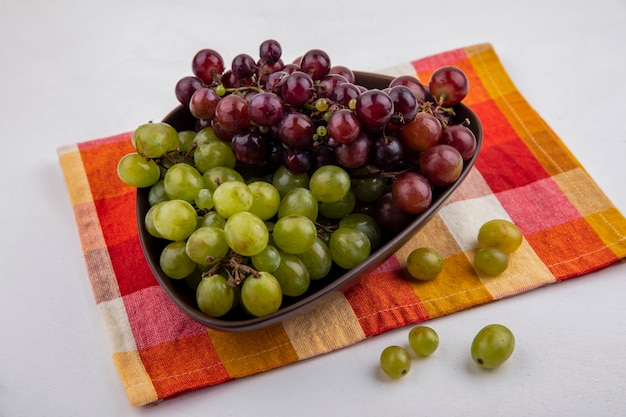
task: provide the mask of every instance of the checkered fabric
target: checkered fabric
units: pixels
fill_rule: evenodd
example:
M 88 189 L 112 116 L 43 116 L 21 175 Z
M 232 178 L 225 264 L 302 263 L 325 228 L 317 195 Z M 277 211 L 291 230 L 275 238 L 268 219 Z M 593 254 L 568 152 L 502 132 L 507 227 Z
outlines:
M 132 149 L 130 133 L 64 146 L 58 152 L 72 203 L 93 292 L 112 350 L 112 357 L 132 406 L 149 404 L 189 391 L 252 375 L 341 348 L 401 326 L 424 321 L 588 273 L 620 261 L 626 254 L 626 221 L 567 148 L 517 90 L 490 44 L 481 44 L 402 64 L 384 71 L 390 75 L 415 74 L 427 81 L 430 71 L 447 63 L 461 67 L 470 78 L 470 92 L 464 102 L 480 116 L 484 130 L 484 142 L 477 163 L 451 200 L 422 231 L 357 286 L 328 300 L 316 309 L 263 330 L 246 333 L 229 333 L 210 330 L 190 319 L 175 307 L 155 280 L 142 253 L 135 218 L 135 190 L 121 183 L 116 176 L 117 161 Z M 521 248 L 512 255 L 509 268 L 500 277 L 479 276 L 471 266 L 479 225 L 494 218 L 511 219 L 525 236 Z M 420 246 L 434 247 L 445 256 L 444 272 L 431 282 L 410 281 L 402 277 L 403 263 L 411 250 Z

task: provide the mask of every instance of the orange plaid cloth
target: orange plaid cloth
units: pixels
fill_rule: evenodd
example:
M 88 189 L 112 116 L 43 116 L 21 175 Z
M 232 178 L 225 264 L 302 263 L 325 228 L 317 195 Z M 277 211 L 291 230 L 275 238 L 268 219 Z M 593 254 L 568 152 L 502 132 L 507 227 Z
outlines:
M 131 150 L 130 133 L 61 147 L 58 153 L 71 198 L 93 291 L 113 353 L 113 359 L 132 406 L 152 403 L 178 394 L 268 370 L 344 347 L 397 327 L 426 320 L 591 272 L 620 261 L 626 254 L 626 221 L 561 141 L 517 91 L 489 43 L 459 49 L 391 68 L 389 72 L 408 71 L 427 81 L 430 71 L 446 63 L 461 67 L 470 77 L 470 93 L 464 102 L 478 114 L 484 127 L 484 143 L 476 164 L 468 178 L 441 212 L 395 255 L 355 287 L 307 313 L 269 328 L 251 333 L 224 333 L 205 328 L 181 313 L 160 288 L 143 257 L 135 221 L 135 190 L 116 180 L 117 160 Z M 494 218 L 510 219 L 520 227 L 525 237 L 522 247 L 512 255 L 509 269 L 502 275 L 494 278 L 476 275 L 471 266 L 476 235 L 481 223 Z M 420 246 L 436 247 L 447 259 L 442 274 L 433 281 L 413 282 L 401 278 L 403 263 L 411 249 Z

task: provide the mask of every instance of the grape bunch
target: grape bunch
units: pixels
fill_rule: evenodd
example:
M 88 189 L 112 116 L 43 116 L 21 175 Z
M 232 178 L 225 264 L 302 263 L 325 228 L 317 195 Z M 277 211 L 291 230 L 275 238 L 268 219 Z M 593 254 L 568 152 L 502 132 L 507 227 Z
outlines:
M 436 189 L 452 184 L 460 177 L 464 162 L 473 157 L 478 145 L 467 120 L 453 124 L 454 108 L 468 93 L 468 78 L 458 67 L 446 66 L 434 71 L 426 88 L 416 76 L 396 76 L 385 89 L 369 89 L 360 85 L 353 71 L 342 65 L 332 65 L 328 53 L 314 48 L 289 64 L 283 62 L 281 45 L 272 39 L 261 42 L 258 60 L 246 54 L 236 55 L 227 69 L 221 55 L 213 49 L 202 49 L 192 58 L 192 75 L 183 77 L 175 84 L 175 96 L 193 119 L 194 129 L 178 131 L 165 122 L 149 122 L 138 127 L 131 138 L 135 151 L 120 158 L 117 174 L 124 183 L 139 188 L 149 188 L 149 208 L 144 221 L 149 234 L 168 243 L 160 255 L 161 270 L 172 279 L 186 279 L 195 290 L 198 307 L 209 316 L 222 317 L 239 305 L 252 316 L 264 316 L 279 310 L 284 297 L 298 297 L 307 292 L 311 281 L 324 279 L 332 268 L 350 270 L 366 259 L 381 241 L 384 234 L 398 232 L 430 206 Z

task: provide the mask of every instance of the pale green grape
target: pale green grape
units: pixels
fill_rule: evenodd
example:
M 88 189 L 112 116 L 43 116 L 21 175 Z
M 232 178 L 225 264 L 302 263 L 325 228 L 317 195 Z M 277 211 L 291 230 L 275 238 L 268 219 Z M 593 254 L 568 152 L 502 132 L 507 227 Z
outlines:
M 202 210 L 209 210 L 214 207 L 211 191 L 205 188 L 201 188 L 198 192 L 194 200 L 196 207 Z
M 145 158 L 137 153 L 129 153 L 121 158 L 118 163 L 117 172 L 119 179 L 126 184 L 136 188 L 143 188 L 152 186 L 160 180 L 160 169 L 154 160 L 149 160 Z
M 236 163 L 236 158 L 231 148 L 230 144 L 223 141 L 208 141 L 198 146 L 194 152 L 194 161 L 198 170 L 203 173 L 211 168 L 220 167 L 234 168 Z
M 295 254 L 304 252 L 308 250 L 313 246 L 317 234 L 317 230 L 315 224 L 309 218 L 302 215 L 293 214 L 278 219 L 274 225 L 272 234 L 275 245 L 281 250 L 288 253 Z
M 508 267 L 509 260 L 507 254 L 500 250 L 495 248 L 484 248 L 479 250 L 475 253 L 474 260 L 474 266 L 478 271 L 490 276 L 496 276 L 505 271 Z
M 269 234 L 265 224 L 262 219 L 250 212 L 243 211 L 234 214 L 227 219 L 224 229 L 224 234 L 226 241 L 231 249 L 243 256 L 250 257 L 259 254 L 267 246 L 269 238 Z
M 352 191 L 348 191 L 340 200 L 332 202 L 321 202 L 319 205 L 319 212 L 324 216 L 330 219 L 340 219 L 352 213 L 355 207 L 356 203 L 355 195 Z
M 219 185 L 228 181 L 235 181 L 244 182 L 242 175 L 233 168 L 223 167 L 215 167 L 211 168 L 202 174 L 205 186 L 208 189 L 213 193 Z
M 408 337 L 409 344 L 412 350 L 417 354 L 424 357 L 429 356 L 435 352 L 439 345 L 439 337 L 435 330 L 426 326 L 416 326 L 410 330 Z
M 283 196 L 292 189 L 300 187 L 303 188 L 308 188 L 309 182 L 309 177 L 307 173 L 293 173 L 287 169 L 283 164 L 274 172 L 272 179 L 272 183 L 279 192 L 281 196 Z
M 241 303 L 245 310 L 252 315 L 258 317 L 263 317 L 278 311 L 282 302 L 283 295 L 280 284 L 276 278 L 270 272 L 260 272 L 259 277 L 250 276 L 245 279 L 241 287 Z
M 267 245 L 261 252 L 255 255 L 251 256 L 251 261 L 255 269 L 259 271 L 272 272 L 276 270 L 279 266 L 281 261 L 280 252 L 275 247 L 271 245 Z
M 253 203 L 249 210 L 251 212 L 257 215 L 263 220 L 267 220 L 275 216 L 279 207 L 281 199 L 278 190 L 270 183 L 263 181 L 252 181 L 248 186 L 253 196 Z
M 295 255 L 284 252 L 280 252 L 280 262 L 278 268 L 272 272 L 272 273 L 279 282 L 284 295 L 294 297 L 304 294 L 310 286 L 310 275 L 304 263 Z
M 213 193 L 213 202 L 215 210 L 223 217 L 227 218 L 236 213 L 249 210 L 252 206 L 253 202 L 253 196 L 249 188 L 245 183 L 237 181 L 227 181 L 218 186 Z
M 149 234 L 154 237 L 161 238 L 163 237 L 160 234 L 156 229 L 154 222 L 154 216 L 159 207 L 163 203 L 158 203 L 149 208 L 144 218 L 144 225 Z
M 159 180 L 158 182 L 151 186 L 148 196 L 148 201 L 150 206 L 153 206 L 158 203 L 163 201 L 170 200 L 165 191 L 164 184 L 164 180 Z
M 312 175 L 309 182 L 309 188 L 317 200 L 323 203 L 329 203 L 338 201 L 344 197 L 350 188 L 351 184 L 351 180 L 349 174 L 341 167 L 334 165 L 324 165 L 316 170 Z
M 424 247 L 413 249 L 407 258 L 406 264 L 407 272 L 415 279 L 424 281 L 433 279 L 439 275 L 443 269 L 444 263 L 444 258 L 439 252 L 432 248 Z
M 225 227 L 226 219 L 215 211 L 211 210 L 204 215 L 203 219 L 202 226 L 209 226 L 216 227 L 222 229 Z
M 222 258 L 228 253 L 229 247 L 226 240 L 225 235 L 223 230 L 215 227 L 200 227 L 191 234 L 187 240 L 186 247 L 187 254 L 195 262 L 201 265 L 209 265 Z
M 382 234 L 380 227 L 372 216 L 362 213 L 351 213 L 339 221 L 338 226 L 341 227 L 354 227 L 366 234 L 370 241 L 372 249 L 377 247 L 380 242 Z
M 178 132 L 179 140 L 179 148 L 181 152 L 188 152 L 193 145 L 194 139 L 196 135 L 195 131 L 187 130 Z
M 502 219 L 496 219 L 484 223 L 479 230 L 478 237 L 478 248 L 495 248 L 500 250 L 506 254 L 511 254 L 520 247 L 523 239 L 522 233 L 518 227 L 510 221 Z
M 198 193 L 205 185 L 201 175 L 199 171 L 191 165 L 184 163 L 179 163 L 170 167 L 165 174 L 164 179 L 164 186 L 167 196 L 171 199 L 178 199 L 193 203 Z
M 404 347 L 392 345 L 383 350 L 380 356 L 380 367 L 388 376 L 395 378 L 399 378 L 407 374 L 411 368 L 411 357 L 408 351 Z
M 198 131 L 195 135 L 193 139 L 193 143 L 197 146 L 199 146 L 205 143 L 212 142 L 218 142 L 222 140 L 217 137 L 212 127 L 207 127 Z
M 168 244 L 161 253 L 160 258 L 160 267 L 167 276 L 173 279 L 181 279 L 187 277 L 196 269 L 197 265 L 194 261 L 190 259 L 186 252 L 186 243 L 183 241 L 176 241 Z
M 155 123 L 150 122 L 139 126 L 133 133 L 132 142 L 138 153 L 148 158 L 159 158 L 172 148 L 172 144 L 176 145 L 179 141 L 177 131 L 171 126 L 163 122 Z
M 327 276 L 332 266 L 333 260 L 328 246 L 324 240 L 318 236 L 315 240 L 315 242 L 310 249 L 302 253 L 295 255 L 302 261 L 309 272 L 310 278 L 312 280 L 316 280 L 321 279 Z
M 157 232 L 162 238 L 173 241 L 177 241 L 184 240 L 191 235 L 197 226 L 197 215 L 195 210 L 191 204 L 183 200 L 169 200 L 159 204 L 158 208 L 154 213 L 153 223 Z
M 515 338 L 512 332 L 505 326 L 498 324 L 492 324 L 485 327 L 479 331 L 473 340 L 471 347 L 471 355 L 474 362 L 483 368 L 488 369 L 496 368 L 501 365 L 509 359 L 513 352 L 515 347 Z
M 279 218 L 292 214 L 302 215 L 315 222 L 318 216 L 318 202 L 309 189 L 298 187 L 287 192 L 282 199 L 279 206 L 277 216 Z
M 340 267 L 346 269 L 351 269 L 367 259 L 370 254 L 371 248 L 371 243 L 367 236 L 361 231 L 353 227 L 340 227 L 331 234 L 328 245 L 334 262 Z
M 216 274 L 208 277 L 202 278 L 196 290 L 196 299 L 198 306 L 202 312 L 212 317 L 221 317 L 230 311 L 233 306 L 235 298 L 234 290 L 228 283 L 227 279 L 222 274 Z

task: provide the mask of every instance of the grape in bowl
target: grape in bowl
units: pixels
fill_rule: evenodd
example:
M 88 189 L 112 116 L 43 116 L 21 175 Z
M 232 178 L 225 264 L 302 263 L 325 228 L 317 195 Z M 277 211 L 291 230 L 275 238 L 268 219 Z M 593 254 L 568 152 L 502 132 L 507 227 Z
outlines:
M 332 146 L 334 153 L 330 163 L 320 163 L 319 166 L 336 166 L 349 173 L 350 189 L 354 191 L 350 201 L 344 204 L 323 201 L 326 197 L 319 191 L 313 205 L 309 205 L 302 217 L 312 216 L 320 236 L 327 230 L 343 230 L 335 236 L 326 235 L 326 248 L 334 246 L 333 251 L 342 253 L 341 257 L 348 259 L 352 255 L 344 250 L 347 242 L 363 241 L 369 247 L 366 256 L 351 263 L 334 262 L 326 267 L 310 264 L 306 273 L 315 279 L 307 279 L 305 285 L 298 287 L 297 278 L 288 286 L 276 287 L 270 273 L 261 270 L 258 278 L 248 277 L 232 286 L 232 278 L 222 276 L 215 278 L 213 273 L 207 274 L 210 268 L 205 266 L 202 287 L 222 291 L 227 302 L 223 307 L 220 302 L 211 302 L 211 297 L 199 299 L 195 288 L 199 284 L 190 285 L 190 280 L 173 277 L 161 260 L 161 254 L 172 241 L 157 237 L 150 231 L 151 225 L 146 223 L 146 216 L 151 208 L 150 187 L 138 187 L 136 200 L 139 235 L 145 256 L 158 282 L 174 303 L 187 315 L 198 322 L 211 328 L 224 331 L 241 332 L 260 329 L 280 322 L 308 310 L 334 294 L 348 289 L 390 257 L 429 221 L 448 200 L 463 181 L 476 160 L 482 141 L 482 129 L 479 118 L 466 106 L 458 102 L 446 108 L 454 110 L 438 117 L 445 126 L 462 126 L 475 137 L 475 150 L 469 153 L 466 148 L 462 164 L 456 164 L 452 179 L 440 178 L 438 183 L 425 188 L 409 174 L 400 180 L 400 176 L 418 170 L 425 150 L 418 150 L 422 145 L 410 128 L 405 128 L 414 143 L 413 149 L 405 149 L 405 159 L 414 158 L 410 164 L 416 169 L 406 169 L 404 162 L 394 161 L 398 146 L 406 148 L 406 141 L 399 132 L 408 121 L 396 120 L 396 125 L 390 128 L 384 145 L 372 145 L 375 141 L 370 139 L 384 126 L 389 126 L 391 121 L 372 111 L 373 106 L 364 102 L 359 107 L 355 101 L 361 91 L 354 95 L 349 88 L 341 88 L 342 94 L 336 94 L 330 102 L 342 103 L 340 111 L 335 108 L 336 121 L 327 120 L 322 124 L 333 132 Z M 217 142 L 220 146 L 227 144 L 236 153 L 236 147 L 244 143 L 243 148 L 255 151 L 242 153 L 245 157 L 238 158 L 237 169 L 250 185 L 252 179 L 267 178 L 276 168 L 268 169 L 269 152 L 259 140 L 235 136 Z M 400 77 L 395 78 L 383 75 L 355 71 L 350 85 L 359 86 L 364 91 L 375 91 L 368 94 L 367 100 L 383 108 L 390 106 L 401 109 L 403 101 L 398 98 L 406 89 L 397 89 L 392 92 L 393 84 L 410 85 Z M 166 116 L 163 122 L 179 132 L 201 131 L 205 127 L 199 119 L 197 109 L 182 101 L 181 105 Z M 289 243 L 289 232 L 280 233 L 284 227 L 299 227 L 303 230 L 310 230 L 310 223 L 301 219 L 290 219 L 276 229 L 277 217 L 271 214 L 266 220 L 272 245 L 281 244 L 286 253 L 291 245 L 296 246 L 302 241 Z M 283 126 L 284 150 L 296 170 L 307 159 L 305 149 L 311 149 L 311 143 L 299 144 L 293 130 Z M 348 213 L 374 217 L 373 207 L 379 212 L 377 217 L 379 233 L 373 237 L 369 234 L 365 240 L 359 233 L 354 233 L 354 224 L 349 224 L 356 216 L 347 216 Z M 378 173 L 382 181 L 361 181 L 372 173 L 360 167 L 350 166 L 361 151 L 359 140 L 366 143 L 366 158 L 386 167 Z M 265 311 L 264 306 L 254 305 L 249 295 L 254 290 L 252 284 L 267 291 L 266 297 L 271 300 L 272 308 Z M 360 135 L 341 128 L 355 124 L 351 115 L 360 113 L 358 123 L 367 118 L 371 123 Z M 428 194 L 429 203 L 425 205 L 415 204 L 410 196 L 412 184 L 418 184 L 420 189 Z M 312 191 L 305 187 L 298 189 L 299 196 L 292 196 L 297 205 L 304 206 Z M 257 250 L 241 249 L 248 257 L 243 266 L 254 270 Z M 324 102 L 314 101 L 309 97 L 309 104 L 313 107 L 312 112 L 325 113 Z M 274 99 L 269 100 L 260 93 L 245 100 L 250 103 L 253 97 L 271 107 Z M 196 210 L 204 206 L 203 213 L 216 211 L 211 204 L 196 202 Z M 311 128 L 306 123 L 302 124 L 299 116 L 292 116 L 293 124 L 305 129 Z M 292 260 L 295 266 L 298 262 L 298 254 L 283 253 L 286 261 Z M 243 103 L 238 98 L 222 105 L 235 108 Z M 376 191 L 376 200 L 362 204 L 370 191 Z M 248 308 L 230 308 L 230 304 L 249 303 Z M 423 89 L 423 100 L 436 100 L 427 95 L 428 89 Z M 307 172 L 311 173 L 320 167 L 312 167 L 308 160 Z M 393 185 L 396 181 L 403 186 L 398 186 L 394 198 Z M 289 269 L 292 275 L 298 275 L 297 266 Z M 260 114 L 248 113 L 260 123 Z M 409 120 L 416 116 L 408 111 L 404 114 Z M 250 166 L 255 164 L 265 166 L 265 171 Z M 276 288 L 282 288 L 283 294 L 277 298 Z M 436 154 L 434 159 L 440 158 L 446 164 L 446 158 Z M 176 242 L 179 251 L 184 249 L 182 243 Z M 237 122 L 223 117 L 223 123 Z M 404 210 L 398 211 L 398 201 L 404 206 Z M 256 152 L 264 152 L 264 158 L 259 158 Z M 240 218 L 243 225 L 246 216 L 232 216 Z M 259 262 L 272 263 L 270 257 Z M 318 129 L 313 135 L 326 134 Z M 249 289 L 242 286 L 250 279 Z M 410 96 L 420 98 L 419 91 Z M 318 85 L 323 81 L 315 80 L 313 85 Z M 342 188 L 340 181 L 335 189 Z M 289 97 L 296 102 L 299 97 Z M 343 155 L 341 149 L 349 148 Z M 316 192 L 314 184 L 309 187 Z M 292 110 L 291 115 L 300 114 Z M 321 142 L 318 137 L 313 142 Z

